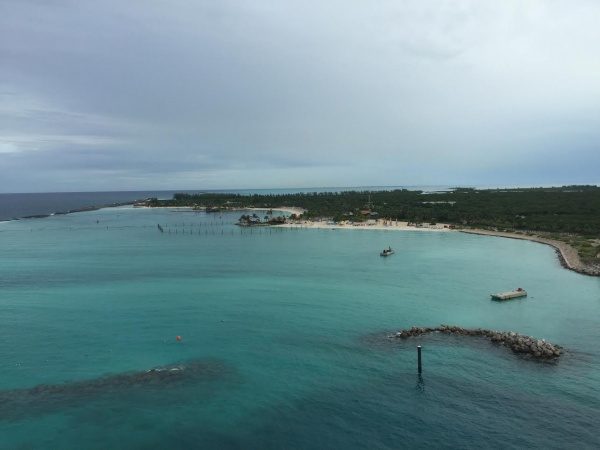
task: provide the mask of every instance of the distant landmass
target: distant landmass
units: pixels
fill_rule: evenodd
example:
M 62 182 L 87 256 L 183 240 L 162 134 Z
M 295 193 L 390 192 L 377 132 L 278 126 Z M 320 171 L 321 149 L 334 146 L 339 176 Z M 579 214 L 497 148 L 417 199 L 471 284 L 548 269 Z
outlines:
M 400 188 L 396 186 L 367 186 L 363 187 L 322 187 L 279 189 L 237 189 L 201 190 L 194 189 L 188 190 L 164 190 L 130 191 L 76 192 L 26 193 L 10 193 L 0 194 L 0 221 L 73 212 L 120 204 L 125 204 L 149 198 L 170 199 L 177 193 L 183 192 L 191 194 L 208 193 L 231 193 L 244 196 L 256 194 L 266 195 L 317 192 L 340 192 L 353 189 L 368 190 L 387 190 Z M 449 189 L 449 186 L 407 186 L 408 188 L 428 191 Z
M 353 190 L 338 192 L 325 192 L 241 195 L 230 193 L 204 193 L 200 194 L 178 193 L 168 200 L 151 199 L 144 204 L 151 207 L 164 206 L 206 208 L 207 210 L 257 208 L 272 209 L 284 206 L 304 209 L 302 218 L 306 220 L 325 220 L 334 224 L 344 222 L 356 223 L 381 219 L 419 224 L 423 223 L 432 224 L 443 223 L 465 229 L 487 230 L 506 237 L 506 233 L 529 236 L 533 240 L 546 243 L 553 241 L 556 248 L 563 248 L 557 242 L 566 243 L 575 250 L 575 259 L 581 259 L 570 265 L 563 250 L 563 259 L 567 267 L 584 273 L 596 275 L 600 274 L 600 187 L 589 185 L 574 185 L 558 187 L 493 189 L 479 189 L 467 187 L 458 187 L 446 190 L 431 191 L 403 189 L 383 190 Z

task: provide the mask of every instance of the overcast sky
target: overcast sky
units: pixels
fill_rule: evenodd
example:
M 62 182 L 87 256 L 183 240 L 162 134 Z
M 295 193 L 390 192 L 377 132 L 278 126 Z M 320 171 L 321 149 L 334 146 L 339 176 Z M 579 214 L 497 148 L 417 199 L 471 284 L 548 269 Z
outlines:
M 426 184 L 495 185 L 543 185 L 563 183 L 600 183 L 600 2 L 596 0 L 447 0 L 318 0 L 167 0 L 72 0 L 0 0 L 0 192 L 156 189 L 249 188 Z

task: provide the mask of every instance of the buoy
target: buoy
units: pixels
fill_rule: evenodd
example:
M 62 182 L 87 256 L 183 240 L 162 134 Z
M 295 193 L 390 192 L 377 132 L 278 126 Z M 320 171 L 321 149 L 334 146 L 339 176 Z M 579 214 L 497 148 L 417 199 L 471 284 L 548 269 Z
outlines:
M 178 342 L 182 340 L 182 337 L 178 335 L 177 337 L 176 335 L 176 339 Z

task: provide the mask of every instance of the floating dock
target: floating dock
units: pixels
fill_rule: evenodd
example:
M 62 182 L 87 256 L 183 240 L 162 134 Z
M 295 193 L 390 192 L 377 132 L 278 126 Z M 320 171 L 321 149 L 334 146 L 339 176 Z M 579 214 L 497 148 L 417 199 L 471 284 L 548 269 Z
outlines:
M 504 300 L 508 300 L 516 298 L 525 297 L 527 296 L 527 292 L 523 289 L 521 288 L 517 288 L 516 290 L 505 292 L 498 293 L 494 294 L 491 294 L 491 298 L 494 300 L 502 301 Z

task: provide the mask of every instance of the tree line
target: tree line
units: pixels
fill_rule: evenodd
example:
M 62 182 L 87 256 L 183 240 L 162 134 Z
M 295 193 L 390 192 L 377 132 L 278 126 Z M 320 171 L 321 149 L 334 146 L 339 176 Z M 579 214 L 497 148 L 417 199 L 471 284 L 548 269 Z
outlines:
M 445 223 L 476 227 L 492 227 L 501 229 L 572 233 L 589 236 L 600 237 L 600 188 L 596 186 L 564 186 L 547 188 L 489 189 L 455 188 L 449 191 L 437 192 L 428 192 L 408 190 L 325 192 L 282 194 L 253 194 L 249 195 L 218 193 L 190 194 L 177 192 L 171 200 L 150 200 L 147 206 L 190 206 L 214 208 L 234 208 L 255 207 L 268 209 L 283 206 L 291 206 L 305 208 L 305 218 L 325 217 L 336 221 L 345 220 L 362 221 L 374 217 L 413 222 Z

